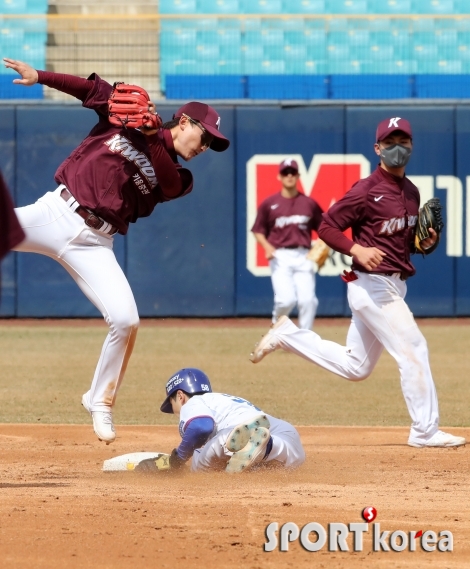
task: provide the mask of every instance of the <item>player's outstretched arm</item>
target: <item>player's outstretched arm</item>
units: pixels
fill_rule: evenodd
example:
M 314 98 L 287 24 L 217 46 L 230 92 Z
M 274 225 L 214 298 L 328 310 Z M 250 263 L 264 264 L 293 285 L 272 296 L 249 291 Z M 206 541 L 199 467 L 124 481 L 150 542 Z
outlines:
M 38 82 L 38 73 L 34 68 L 27 64 L 18 60 L 11 59 L 4 57 L 3 60 L 6 68 L 10 68 L 17 72 L 17 73 L 21 75 L 21 79 L 17 78 L 12 81 L 16 84 L 21 84 L 25 86 L 32 86 Z

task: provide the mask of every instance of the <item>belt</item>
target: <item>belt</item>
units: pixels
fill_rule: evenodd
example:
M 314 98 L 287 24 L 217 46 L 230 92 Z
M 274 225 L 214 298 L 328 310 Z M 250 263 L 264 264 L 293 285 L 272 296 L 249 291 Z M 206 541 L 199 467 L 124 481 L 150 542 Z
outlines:
M 387 276 L 391 276 L 398 275 L 400 279 L 400 280 L 404 281 L 408 279 L 410 275 L 410 274 L 404 271 L 400 272 L 401 271 L 383 272 L 376 272 L 368 271 L 369 274 L 374 274 Z
M 113 226 L 101 218 L 92 213 L 82 206 L 78 205 L 74 211 L 77 214 L 84 219 L 86 225 L 96 230 L 100 231 L 109 235 L 114 235 L 118 231 L 116 227 Z M 60 196 L 67 202 L 72 199 L 76 199 L 69 191 L 65 186 L 60 192 Z
M 377 275 L 390 276 L 399 275 L 401 281 L 405 281 L 411 275 L 406 272 L 397 272 L 399 271 L 391 272 L 384 272 L 362 271 L 357 271 L 366 274 L 372 274 Z M 354 271 L 348 271 L 344 270 L 342 275 L 340 275 L 341 279 L 346 283 L 354 281 L 358 278 Z

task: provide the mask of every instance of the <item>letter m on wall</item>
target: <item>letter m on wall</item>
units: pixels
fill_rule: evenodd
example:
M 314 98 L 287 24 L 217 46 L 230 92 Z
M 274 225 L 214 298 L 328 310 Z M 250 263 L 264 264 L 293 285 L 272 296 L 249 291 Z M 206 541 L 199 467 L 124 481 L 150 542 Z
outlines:
M 265 198 L 281 190 L 281 183 L 277 180 L 278 172 L 278 166 L 286 157 L 296 160 L 299 166 L 300 179 L 298 186 L 299 190 L 316 200 L 324 212 L 345 194 L 357 180 L 367 177 L 370 173 L 370 162 L 361 154 L 318 154 L 314 156 L 308 170 L 301 155 L 295 154 L 264 155 L 256 154 L 247 163 L 247 268 L 254 276 L 269 276 L 270 272 L 263 248 L 257 243 L 251 231 L 256 217 L 258 207 Z

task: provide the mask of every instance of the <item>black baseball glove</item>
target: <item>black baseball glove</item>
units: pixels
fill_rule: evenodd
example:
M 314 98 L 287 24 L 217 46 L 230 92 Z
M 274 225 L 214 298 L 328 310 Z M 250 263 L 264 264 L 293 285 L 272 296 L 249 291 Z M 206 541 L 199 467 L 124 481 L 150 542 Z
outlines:
M 439 198 L 433 198 L 428 200 L 419 211 L 415 232 L 415 247 L 417 251 L 425 255 L 432 253 L 437 248 L 440 239 L 440 235 L 444 226 L 441 214 L 442 207 Z M 437 236 L 436 242 L 430 248 L 424 248 L 422 245 L 422 241 L 430 237 L 429 229 L 431 228 L 436 232 Z
M 152 474 L 177 470 L 183 467 L 185 463 L 178 455 L 176 449 L 173 449 L 172 454 L 166 454 L 162 453 L 158 454 L 154 457 L 141 461 L 134 469 L 136 472 Z

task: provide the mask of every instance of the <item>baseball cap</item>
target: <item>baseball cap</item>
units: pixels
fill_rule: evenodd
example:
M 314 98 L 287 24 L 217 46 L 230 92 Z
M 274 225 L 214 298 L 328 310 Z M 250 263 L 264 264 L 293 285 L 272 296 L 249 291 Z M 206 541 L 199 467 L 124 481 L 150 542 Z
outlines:
M 412 139 L 412 131 L 410 123 L 405 119 L 398 117 L 392 117 L 394 118 L 389 118 L 382 121 L 378 124 L 376 132 L 376 141 L 378 142 L 382 140 L 392 133 L 398 130 L 402 131 L 406 134 Z
M 214 138 L 210 146 L 211 149 L 217 152 L 223 152 L 230 146 L 230 141 L 223 135 L 219 132 L 220 124 L 220 117 L 215 109 L 209 105 L 199 102 L 189 102 L 178 109 L 172 118 L 179 118 L 184 114 L 188 116 L 192 119 L 199 122 Z
M 292 159 L 284 159 L 279 165 L 279 173 L 282 173 L 284 170 L 289 169 L 295 170 L 298 174 L 299 169 L 297 161 L 296 161 Z

